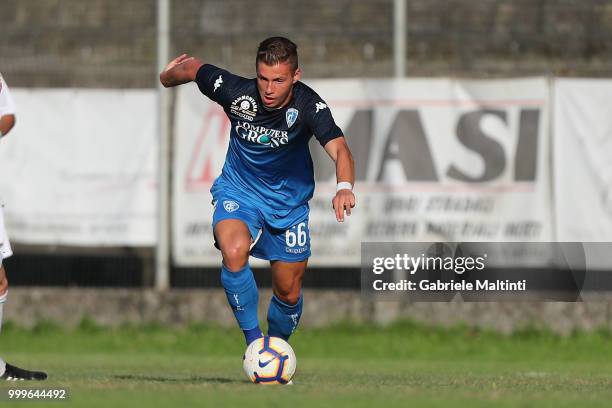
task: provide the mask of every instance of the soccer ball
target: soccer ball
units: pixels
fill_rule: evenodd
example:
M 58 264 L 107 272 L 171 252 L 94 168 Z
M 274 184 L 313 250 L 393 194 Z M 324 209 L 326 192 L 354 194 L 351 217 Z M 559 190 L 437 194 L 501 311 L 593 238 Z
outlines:
M 280 338 L 265 336 L 254 341 L 247 347 L 243 359 L 243 367 L 246 375 L 253 383 L 260 384 L 286 384 L 290 381 L 294 374 L 296 369 L 296 359 L 294 351 L 286 341 Z

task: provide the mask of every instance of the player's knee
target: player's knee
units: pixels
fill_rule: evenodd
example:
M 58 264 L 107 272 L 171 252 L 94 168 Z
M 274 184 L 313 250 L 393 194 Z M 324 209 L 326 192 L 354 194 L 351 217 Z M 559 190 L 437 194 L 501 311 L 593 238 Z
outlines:
M 222 246 L 221 247 L 224 265 L 231 271 L 235 272 L 240 270 L 247 264 L 249 255 L 250 243 L 245 242 L 238 240 Z

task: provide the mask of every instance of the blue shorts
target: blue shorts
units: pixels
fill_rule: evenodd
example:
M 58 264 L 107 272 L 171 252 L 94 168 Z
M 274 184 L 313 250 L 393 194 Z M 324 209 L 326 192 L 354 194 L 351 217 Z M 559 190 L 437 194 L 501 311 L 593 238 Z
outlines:
M 218 194 L 213 201 L 214 212 L 213 217 L 213 232 L 217 223 L 226 219 L 237 219 L 243 221 L 249 229 L 253 242 L 250 253 L 254 257 L 271 261 L 278 260 L 286 262 L 299 262 L 307 259 L 311 256 L 310 245 L 310 235 L 308 225 L 308 212 L 296 220 L 292 218 L 287 228 L 279 228 L 271 226 L 266 220 L 266 215 L 258 206 L 236 194 Z

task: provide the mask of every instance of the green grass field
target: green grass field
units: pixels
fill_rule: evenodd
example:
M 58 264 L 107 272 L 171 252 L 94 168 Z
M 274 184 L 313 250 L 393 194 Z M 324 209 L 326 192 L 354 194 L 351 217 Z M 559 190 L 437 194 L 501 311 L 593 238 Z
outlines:
M 382 329 L 369 326 L 341 325 L 322 330 L 300 330 L 291 341 L 299 361 L 294 386 L 276 387 L 257 386 L 248 383 L 242 372 L 242 336 L 238 331 L 198 325 L 183 329 L 172 329 L 153 326 L 104 329 L 85 321 L 77 329 L 68 330 L 49 324 L 42 324 L 28 331 L 7 323 L 0 338 L 1 354 L 7 361 L 30 368 L 47 369 L 51 379 L 44 383 L 14 383 L 0 385 L 6 402 L 6 387 L 68 387 L 70 394 L 68 402 L 0 403 L 21 406 L 148 407 L 152 406 L 281 407 L 315 407 L 435 406 L 444 407 L 533 406 L 568 407 L 609 406 L 612 399 L 612 334 L 606 331 L 562 337 L 536 330 L 527 330 L 508 336 L 461 327 L 449 329 L 430 328 L 406 322 Z

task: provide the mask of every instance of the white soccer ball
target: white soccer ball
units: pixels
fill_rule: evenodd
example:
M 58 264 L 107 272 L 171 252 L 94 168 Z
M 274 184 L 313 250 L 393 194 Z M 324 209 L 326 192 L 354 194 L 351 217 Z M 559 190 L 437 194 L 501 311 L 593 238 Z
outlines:
M 244 356 L 243 367 L 246 375 L 253 383 L 262 384 L 287 384 L 292 378 L 296 370 L 296 359 L 295 354 L 291 346 L 282 338 L 265 336 L 254 341 L 247 347 Z

